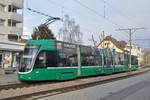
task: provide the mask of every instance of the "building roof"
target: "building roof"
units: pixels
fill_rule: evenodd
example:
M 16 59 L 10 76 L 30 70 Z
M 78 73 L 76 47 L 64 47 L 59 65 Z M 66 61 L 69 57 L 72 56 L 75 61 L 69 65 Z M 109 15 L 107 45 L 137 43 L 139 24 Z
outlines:
M 106 41 L 110 41 L 118 48 L 126 52 L 130 52 L 124 49 L 126 47 L 127 43 L 124 41 L 118 41 L 114 38 L 111 36 L 106 36 L 102 42 L 101 40 L 101 42 L 98 46 L 103 42 Z

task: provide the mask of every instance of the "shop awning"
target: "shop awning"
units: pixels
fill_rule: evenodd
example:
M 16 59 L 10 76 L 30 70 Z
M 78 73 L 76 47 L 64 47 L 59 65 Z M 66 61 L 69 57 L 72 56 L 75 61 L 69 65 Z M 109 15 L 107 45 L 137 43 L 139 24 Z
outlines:
M 10 42 L 0 42 L 0 50 L 11 51 L 23 51 L 24 49 L 25 44 L 24 43 L 20 43 Z

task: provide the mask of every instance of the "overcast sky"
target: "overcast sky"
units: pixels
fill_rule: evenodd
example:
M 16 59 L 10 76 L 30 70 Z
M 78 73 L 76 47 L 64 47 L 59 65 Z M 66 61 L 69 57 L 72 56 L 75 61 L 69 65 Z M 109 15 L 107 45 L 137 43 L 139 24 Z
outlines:
M 25 6 L 24 13 L 24 34 L 26 34 L 30 35 L 32 32 L 34 27 L 41 24 L 42 23 L 48 18 L 46 17 L 29 11 L 25 8 L 31 8 L 47 14 L 51 16 L 55 16 L 63 18 L 61 17 L 66 14 L 67 14 L 71 17 L 69 18 L 74 18 L 76 23 L 80 25 L 81 31 L 83 34 L 83 40 L 84 44 L 91 44 L 89 40 L 87 39 L 91 38 L 92 33 L 98 42 L 99 40 L 98 36 L 103 33 L 101 32 L 104 30 L 106 34 L 104 35 L 111 35 L 118 40 L 125 40 L 127 43 L 129 38 L 128 36 L 128 32 L 126 31 L 116 31 L 116 29 L 121 28 L 133 28 L 137 27 L 137 28 L 141 27 L 145 27 L 147 29 L 145 30 L 137 30 L 132 36 L 133 40 L 132 42 L 142 47 L 150 47 L 150 40 L 134 40 L 137 39 L 150 39 L 150 0 L 105 0 L 106 1 L 105 6 L 105 15 L 106 17 L 104 19 L 104 0 L 28 0 L 24 0 L 24 8 Z M 49 26 L 52 30 L 56 37 L 58 36 L 57 34 L 60 27 L 62 27 L 62 22 L 58 21 Z

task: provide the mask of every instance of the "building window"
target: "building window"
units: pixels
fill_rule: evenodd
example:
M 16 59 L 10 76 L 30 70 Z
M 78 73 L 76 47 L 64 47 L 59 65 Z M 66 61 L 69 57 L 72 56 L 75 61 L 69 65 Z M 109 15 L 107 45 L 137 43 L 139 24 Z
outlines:
M 20 28 L 22 28 L 22 24 L 24 24 L 20 22 L 15 20 L 9 19 L 8 20 L 8 26 Z
M 137 47 L 139 51 L 140 51 L 140 47 Z
M 22 14 L 22 9 L 19 8 L 12 5 L 9 5 L 8 8 L 8 12 L 12 12 L 20 14 Z
M 4 24 L 5 20 L 1 19 L 0 20 L 0 26 L 4 26 Z
M 16 27 L 16 21 L 12 20 L 13 19 L 8 19 L 8 26 L 11 26 Z
M 0 5 L 0 12 L 4 12 L 5 6 L 1 4 Z
M 8 8 L 8 12 L 17 12 L 17 8 L 15 6 L 11 5 L 9 5 Z
M 131 64 L 133 65 L 137 65 L 138 63 L 137 56 L 135 56 L 131 55 Z
M 17 41 L 20 37 L 18 35 L 12 34 L 8 34 L 8 39 L 11 41 Z

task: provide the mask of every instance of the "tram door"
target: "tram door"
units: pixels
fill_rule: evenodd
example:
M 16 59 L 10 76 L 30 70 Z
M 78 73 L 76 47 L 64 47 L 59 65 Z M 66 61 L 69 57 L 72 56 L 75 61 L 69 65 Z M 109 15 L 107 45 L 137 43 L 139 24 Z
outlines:
M 56 57 L 56 51 L 43 51 L 39 53 L 38 57 L 37 57 L 35 62 L 34 69 L 38 69 L 39 70 L 34 73 L 36 73 L 35 77 L 39 80 L 50 80 L 48 79 L 53 78 L 54 80 L 54 75 L 51 75 L 55 73 L 52 73 L 50 69 L 52 68 L 50 67 L 54 67 L 52 69 L 57 66 Z
M 111 50 L 107 49 L 105 49 L 104 64 L 106 68 L 107 66 L 108 68 L 112 67 L 113 63 L 112 59 L 113 60 L 111 53 Z

